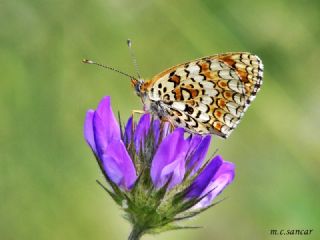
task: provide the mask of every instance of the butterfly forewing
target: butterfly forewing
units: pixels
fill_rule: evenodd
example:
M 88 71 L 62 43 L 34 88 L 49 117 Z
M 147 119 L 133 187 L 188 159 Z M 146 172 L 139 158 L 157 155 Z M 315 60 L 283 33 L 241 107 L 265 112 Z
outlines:
M 145 83 L 145 88 L 151 101 L 160 101 L 165 106 L 169 119 L 174 125 L 183 127 L 191 132 L 202 134 L 215 134 L 225 138 L 229 136 L 232 131 L 237 125 L 256 94 L 259 90 L 262 83 L 263 67 L 261 60 L 255 55 L 240 52 L 222 54 L 206 57 L 175 66 L 164 71 L 157 75 L 149 81 Z

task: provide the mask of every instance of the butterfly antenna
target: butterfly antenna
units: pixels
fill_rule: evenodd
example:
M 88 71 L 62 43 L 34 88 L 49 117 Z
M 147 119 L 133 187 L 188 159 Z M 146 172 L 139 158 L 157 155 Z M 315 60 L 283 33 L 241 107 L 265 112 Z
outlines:
M 139 73 L 139 68 L 138 66 L 136 57 L 132 48 L 132 42 L 129 38 L 127 41 L 127 44 L 129 48 L 129 50 L 133 63 L 134 66 L 139 80 L 140 78 L 141 80 L 141 77 Z
M 132 79 L 136 79 L 136 77 L 130 75 L 119 70 L 109 66 L 101 64 L 91 60 L 85 59 L 83 59 L 82 62 L 86 64 L 92 64 L 108 69 L 116 72 L 128 77 Z

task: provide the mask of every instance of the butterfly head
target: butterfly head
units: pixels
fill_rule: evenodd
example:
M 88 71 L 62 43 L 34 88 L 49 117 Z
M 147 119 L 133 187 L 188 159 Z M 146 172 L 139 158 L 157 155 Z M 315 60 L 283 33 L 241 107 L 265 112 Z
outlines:
M 131 79 L 131 83 L 134 88 L 136 93 L 139 97 L 143 98 L 145 94 L 145 91 L 143 89 L 144 80 L 142 79 Z

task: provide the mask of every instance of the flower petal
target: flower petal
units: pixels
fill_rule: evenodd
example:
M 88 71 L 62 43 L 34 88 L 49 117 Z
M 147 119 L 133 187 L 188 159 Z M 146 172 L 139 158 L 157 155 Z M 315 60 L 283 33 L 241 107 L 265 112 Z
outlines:
M 162 142 L 158 148 L 153 159 L 151 167 L 151 176 L 153 183 L 157 188 L 161 188 L 171 177 L 171 181 L 169 185 L 169 189 L 180 183 L 183 179 L 185 172 L 185 159 L 188 149 L 188 142 L 184 138 L 184 130 L 181 128 L 177 128 L 174 132 L 168 135 Z
M 218 155 L 214 158 L 211 161 L 205 168 L 195 179 L 188 189 L 187 188 L 186 198 L 197 198 L 201 197 L 204 191 L 207 187 L 223 163 L 223 161 L 222 157 Z
M 195 205 L 194 208 L 201 208 L 209 206 L 212 202 L 224 189 L 228 185 L 233 181 L 235 174 L 235 167 L 233 163 L 229 162 L 223 162 L 222 166 L 221 166 L 213 179 L 206 188 L 201 195 L 201 196 L 205 196 L 207 193 L 207 196 L 203 198 L 200 202 Z
M 156 119 L 154 121 L 153 119 L 153 124 L 152 124 L 154 136 L 155 142 L 155 144 L 157 144 L 159 140 L 161 132 L 160 126 L 161 124 L 160 120 Z
M 210 144 L 211 140 L 211 136 L 209 135 L 206 136 L 200 139 L 200 141 L 194 141 L 190 143 L 193 144 L 198 144 L 195 146 L 191 146 L 195 149 L 192 154 L 190 160 L 189 159 L 187 166 L 187 170 L 192 169 L 190 176 L 191 176 L 198 171 L 202 164 L 208 151 Z
M 165 166 L 161 172 L 160 180 L 161 182 L 161 186 L 163 186 L 168 180 L 171 176 L 171 180 L 168 186 L 168 189 L 170 189 L 177 185 L 181 183 L 185 174 L 185 162 L 184 160 L 182 161 L 179 155 L 176 160 Z
M 134 138 L 135 145 L 137 152 L 139 152 L 141 147 L 144 146 L 144 141 L 150 127 L 150 122 L 151 118 L 150 114 L 144 114 L 140 119 L 137 125 Z
M 202 136 L 198 134 L 193 134 L 189 136 L 187 140 L 188 140 L 190 147 L 189 153 L 190 152 L 195 151 L 195 150 L 198 146 L 202 140 Z
M 155 119 L 153 123 L 153 130 L 155 138 L 155 143 L 157 144 L 163 139 L 170 133 L 170 127 L 171 127 L 169 122 L 167 121 L 160 121 L 159 119 Z
M 96 111 L 95 112 L 93 118 L 93 123 L 94 137 L 97 150 L 99 156 L 103 155 L 105 152 L 108 145 L 111 141 L 118 140 L 121 138 L 120 129 L 112 110 L 110 102 L 110 97 L 106 95 L 101 101 L 98 106 Z
M 125 190 L 129 190 L 133 185 L 137 178 L 136 171 L 133 163 L 125 147 L 124 143 L 120 140 L 115 140 L 110 142 L 107 147 L 105 152 L 102 156 L 103 167 L 109 178 L 116 184 Z
M 125 144 L 127 145 L 131 142 L 133 134 L 134 126 L 133 117 L 131 116 L 128 120 L 125 127 L 124 140 Z
M 84 128 L 84 136 L 87 143 L 91 148 L 93 152 L 97 155 L 97 151 L 94 138 L 93 123 L 94 110 L 88 110 L 86 114 Z

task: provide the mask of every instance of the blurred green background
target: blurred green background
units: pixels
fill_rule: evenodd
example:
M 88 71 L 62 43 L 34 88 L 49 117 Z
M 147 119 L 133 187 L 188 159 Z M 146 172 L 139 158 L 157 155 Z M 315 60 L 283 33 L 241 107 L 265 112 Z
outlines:
M 83 122 L 86 110 L 95 107 L 104 95 L 111 95 L 114 111 L 119 110 L 124 118 L 128 117 L 132 109 L 141 109 L 141 103 L 134 93 L 128 79 L 113 72 L 81 64 L 81 58 L 90 58 L 119 68 L 127 73 L 135 73 L 125 41 L 128 37 L 132 39 L 142 75 L 147 78 L 175 64 L 203 56 L 230 51 L 248 51 L 258 54 L 265 64 L 264 85 L 241 123 L 228 140 L 214 138 L 211 151 L 218 149 L 225 159 L 236 163 L 237 169 L 235 181 L 222 195 L 230 197 L 221 204 L 185 224 L 205 226 L 201 229 L 170 232 L 155 236 L 146 236 L 142 239 L 284 239 L 283 237 L 270 235 L 270 229 L 315 229 L 310 236 L 289 236 L 285 239 L 320 239 L 319 174 L 320 93 L 319 74 L 320 6 L 319 1 L 210 1 L 136 1 L 101 0 L 85 1 L 7 0 L 0 2 L 0 71 L 1 75 L 0 160 L 0 239 L 8 240 L 23 239 L 102 239 L 126 239 L 131 227 L 121 216 L 121 212 L 115 204 L 95 182 L 101 175 L 91 152 L 83 138 Z

